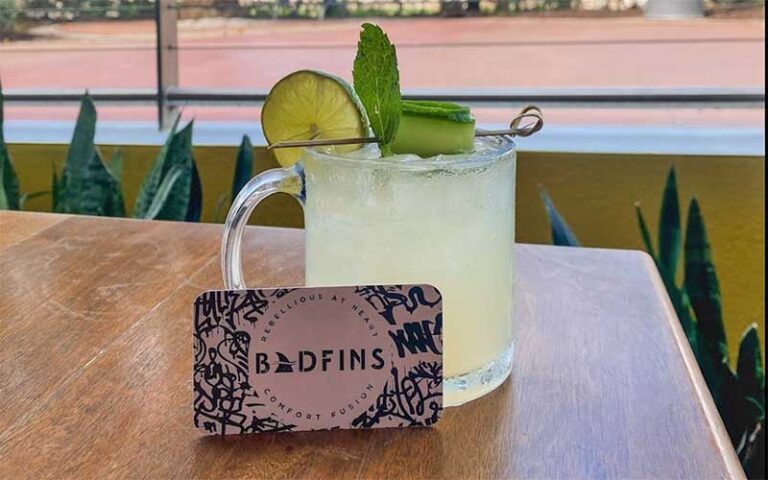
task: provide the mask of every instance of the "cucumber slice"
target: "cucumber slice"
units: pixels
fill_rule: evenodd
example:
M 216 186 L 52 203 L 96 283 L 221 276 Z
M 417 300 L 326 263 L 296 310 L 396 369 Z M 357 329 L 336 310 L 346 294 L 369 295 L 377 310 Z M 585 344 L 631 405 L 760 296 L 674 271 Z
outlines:
M 467 107 L 445 102 L 425 101 L 403 101 L 400 125 L 392 146 L 392 152 L 400 154 L 412 153 L 423 157 L 428 157 L 440 154 L 458 154 L 472 151 L 474 146 L 475 121 Z

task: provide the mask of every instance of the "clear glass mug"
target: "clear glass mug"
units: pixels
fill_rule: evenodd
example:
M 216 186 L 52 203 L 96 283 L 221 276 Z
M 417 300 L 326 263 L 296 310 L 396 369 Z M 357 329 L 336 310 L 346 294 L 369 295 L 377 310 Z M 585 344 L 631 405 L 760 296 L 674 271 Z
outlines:
M 222 269 L 226 289 L 244 289 L 240 243 L 249 215 L 259 202 L 275 192 L 291 193 L 304 207 L 306 244 L 305 284 L 312 286 L 379 284 L 429 283 L 441 289 L 443 300 L 444 405 L 458 405 L 488 393 L 503 382 L 511 370 L 513 344 L 512 321 L 513 260 L 516 156 L 513 141 L 505 137 L 477 138 L 474 153 L 422 159 L 414 156 L 380 158 L 376 146 L 368 146 L 350 154 L 335 154 L 330 150 L 306 149 L 300 161 L 292 167 L 268 170 L 250 180 L 233 202 L 226 221 L 222 249 Z

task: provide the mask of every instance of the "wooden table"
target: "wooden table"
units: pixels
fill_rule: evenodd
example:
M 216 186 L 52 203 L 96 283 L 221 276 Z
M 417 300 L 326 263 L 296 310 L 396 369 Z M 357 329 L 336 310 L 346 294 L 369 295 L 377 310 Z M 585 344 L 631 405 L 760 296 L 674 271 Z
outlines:
M 651 261 L 641 252 L 519 245 L 516 297 L 516 357 L 512 378 L 491 395 L 448 411 L 435 429 L 344 431 L 220 438 L 201 438 L 192 426 L 192 300 L 200 291 L 221 286 L 218 255 L 221 226 L 0 212 L 0 478 L 200 478 L 509 478 L 743 478 L 742 471 Z M 245 237 L 246 276 L 257 285 L 293 285 L 303 281 L 302 231 L 252 228 Z

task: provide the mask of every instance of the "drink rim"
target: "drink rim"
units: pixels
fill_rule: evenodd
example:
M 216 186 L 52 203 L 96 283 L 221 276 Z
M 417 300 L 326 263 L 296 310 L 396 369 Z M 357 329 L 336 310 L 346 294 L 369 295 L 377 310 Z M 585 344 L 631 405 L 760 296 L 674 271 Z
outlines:
M 345 154 L 333 152 L 334 147 L 316 147 L 306 148 L 300 162 L 305 165 L 305 158 L 308 154 L 315 160 L 323 163 L 346 168 L 369 168 L 424 172 L 443 170 L 460 170 L 472 168 L 483 167 L 509 157 L 515 150 L 516 145 L 512 138 L 505 136 L 495 136 L 493 137 L 476 137 L 475 142 L 476 151 L 469 153 L 443 155 L 443 154 L 425 158 L 410 154 L 381 157 L 378 146 L 374 144 L 365 145 L 360 149 Z M 484 147 L 478 151 L 478 145 Z

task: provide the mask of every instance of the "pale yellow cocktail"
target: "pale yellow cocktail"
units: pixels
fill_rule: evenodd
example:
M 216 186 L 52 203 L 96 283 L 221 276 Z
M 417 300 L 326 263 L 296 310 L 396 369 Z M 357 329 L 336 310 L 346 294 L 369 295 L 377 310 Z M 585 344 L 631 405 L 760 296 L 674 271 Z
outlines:
M 379 158 L 377 148 L 369 148 L 344 156 L 306 150 L 302 160 L 305 179 L 306 283 L 313 286 L 330 285 L 428 283 L 436 286 L 442 291 L 444 309 L 443 326 L 445 405 L 456 405 L 478 397 L 498 386 L 510 372 L 512 351 L 512 311 L 515 175 L 516 162 L 513 142 L 500 138 L 476 140 L 475 153 L 424 158 L 402 155 Z

